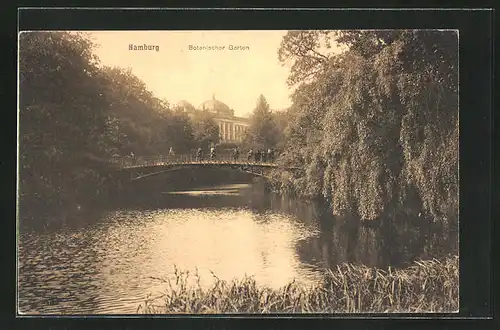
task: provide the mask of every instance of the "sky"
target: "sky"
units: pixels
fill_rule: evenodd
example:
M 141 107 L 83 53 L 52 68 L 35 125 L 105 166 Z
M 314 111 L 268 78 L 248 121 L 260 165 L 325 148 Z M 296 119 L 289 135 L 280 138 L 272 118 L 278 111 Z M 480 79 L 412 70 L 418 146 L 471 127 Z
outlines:
M 214 97 L 234 109 L 236 116 L 245 116 L 251 113 L 260 94 L 265 96 L 272 109 L 283 109 L 291 105 L 289 97 L 291 91 L 286 84 L 290 68 L 279 63 L 277 54 L 282 38 L 287 31 L 271 31 L 112 31 L 90 32 L 93 41 L 98 44 L 95 52 L 103 65 L 131 68 L 132 72 L 146 83 L 147 87 L 156 97 L 163 98 L 174 104 L 184 99 L 197 107 L 203 102 Z M 145 45 L 159 46 L 153 50 L 129 50 L 130 45 Z M 200 50 L 190 49 L 190 45 L 195 46 L 224 46 L 224 49 L 214 50 Z M 249 47 L 242 50 L 230 50 L 230 45 Z

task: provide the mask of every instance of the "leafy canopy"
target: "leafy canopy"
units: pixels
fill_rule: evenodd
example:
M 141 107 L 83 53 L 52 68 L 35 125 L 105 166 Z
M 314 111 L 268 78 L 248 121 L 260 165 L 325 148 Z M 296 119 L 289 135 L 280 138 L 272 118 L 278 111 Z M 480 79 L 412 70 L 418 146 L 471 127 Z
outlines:
M 304 171 L 296 174 L 283 174 L 281 180 L 282 187 L 312 197 L 320 195 L 330 201 L 336 214 L 354 213 L 367 220 L 375 219 L 384 214 L 398 212 L 425 212 L 437 220 L 445 222 L 450 219 L 456 221 L 458 217 L 458 118 L 457 61 L 458 39 L 456 33 L 439 31 L 401 31 L 291 31 L 283 39 L 279 53 L 280 61 L 293 61 L 289 82 L 297 85 L 291 109 L 292 119 L 286 131 L 287 148 L 281 161 L 287 164 L 295 164 L 304 167 Z M 322 40 L 333 41 L 348 50 L 338 53 L 320 54 Z

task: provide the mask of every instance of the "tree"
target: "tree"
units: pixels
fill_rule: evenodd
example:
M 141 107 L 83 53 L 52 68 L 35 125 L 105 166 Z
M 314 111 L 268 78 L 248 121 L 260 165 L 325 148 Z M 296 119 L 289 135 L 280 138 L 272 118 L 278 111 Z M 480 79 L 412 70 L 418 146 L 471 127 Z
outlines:
M 103 67 L 102 72 L 105 98 L 108 104 L 107 117 L 107 132 L 105 145 L 114 148 L 115 152 L 123 156 L 128 155 L 132 152 L 136 155 L 149 155 L 166 154 L 173 139 L 178 140 L 181 135 L 182 127 L 178 127 L 168 122 L 176 122 L 177 118 L 168 106 L 168 102 L 156 98 L 146 87 L 145 83 L 132 73 L 130 69 Z
M 22 210 L 57 210 L 64 204 L 87 201 L 94 198 L 103 179 L 101 168 L 114 155 L 127 156 L 133 151 L 137 156 L 166 154 L 170 146 L 187 151 L 193 138 L 192 128 L 187 116 L 173 113 L 169 108 L 168 102 L 156 98 L 146 87 L 145 83 L 129 70 L 98 66 L 99 62 L 92 52 L 94 46 L 86 34 L 62 32 L 27 32 L 20 35 L 19 64 L 20 91 L 19 124 L 20 201 Z
M 82 154 L 98 152 L 95 148 L 105 132 L 105 115 L 106 101 L 103 97 L 96 57 L 92 54 L 93 44 L 85 34 L 61 32 L 25 32 L 20 35 L 19 62 L 19 79 L 20 89 L 19 122 L 20 202 L 43 207 L 55 203 L 65 197 L 69 199 L 79 190 L 75 188 L 76 177 L 72 167 L 74 163 Z
M 289 113 L 289 109 L 284 109 L 284 110 L 272 112 L 273 118 L 276 125 L 278 136 L 276 147 L 279 150 L 284 150 L 286 146 L 285 143 L 285 134 L 284 132 L 286 131 L 291 118 L 290 114 Z
M 105 104 L 100 86 L 94 78 L 98 75 L 97 60 L 92 54 L 93 43 L 84 35 L 59 32 L 30 32 L 20 34 L 20 100 L 21 140 L 26 142 L 22 146 L 31 149 L 42 150 L 44 146 L 50 144 L 62 152 L 66 152 L 77 149 L 87 149 L 98 140 L 104 132 L 104 116 L 102 110 Z M 46 127 L 59 126 L 54 130 L 47 130 Z M 53 135 L 56 130 L 59 136 Z
M 184 113 L 177 112 L 168 116 L 167 122 L 165 128 L 166 135 L 162 142 L 165 146 L 169 147 L 173 147 L 177 153 L 187 153 L 195 146 L 194 133 L 191 121 L 188 116 Z
M 245 144 L 253 148 L 275 148 L 279 140 L 279 132 L 268 103 L 264 96 L 260 95 L 257 101 L 256 107 L 253 112 L 250 119 L 250 125 L 244 139 L 244 144 Z
M 281 161 L 304 167 L 304 172 L 284 175 L 282 184 L 301 194 L 313 197 L 319 195 L 329 200 L 336 214 L 352 213 L 366 220 L 377 219 L 384 215 L 402 212 L 415 214 L 424 212 L 440 223 L 456 222 L 458 218 L 458 126 L 457 59 L 458 39 L 455 33 L 438 31 L 334 31 L 309 33 L 291 32 L 284 38 L 280 51 L 281 60 L 293 60 L 291 80 L 298 85 L 290 112 L 293 117 L 286 132 L 288 152 Z M 329 55 L 327 59 L 315 54 L 319 52 L 320 39 L 326 35 L 349 49 L 344 53 Z
M 330 55 L 332 32 L 321 30 L 310 30 L 306 31 L 290 31 L 284 36 L 278 51 L 278 56 L 279 60 L 283 65 L 289 61 L 293 62 L 291 66 L 290 74 L 287 81 L 289 85 L 293 85 L 313 79 L 315 75 L 322 72 L 328 65 L 331 59 Z
M 219 143 L 220 137 L 219 127 L 215 121 L 213 116 L 209 112 L 203 111 L 196 111 L 191 120 L 191 124 L 193 128 L 193 132 L 194 142 L 196 146 L 200 147 L 205 150 L 211 145 L 213 144 L 215 145 Z

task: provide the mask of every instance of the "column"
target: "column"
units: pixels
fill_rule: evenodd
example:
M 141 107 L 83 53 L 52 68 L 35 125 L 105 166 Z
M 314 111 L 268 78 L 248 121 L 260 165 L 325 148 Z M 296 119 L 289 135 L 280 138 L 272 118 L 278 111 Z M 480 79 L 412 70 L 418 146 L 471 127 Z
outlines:
M 221 127 L 220 131 L 221 135 L 220 138 L 222 142 L 224 139 L 224 123 L 221 121 L 220 125 Z

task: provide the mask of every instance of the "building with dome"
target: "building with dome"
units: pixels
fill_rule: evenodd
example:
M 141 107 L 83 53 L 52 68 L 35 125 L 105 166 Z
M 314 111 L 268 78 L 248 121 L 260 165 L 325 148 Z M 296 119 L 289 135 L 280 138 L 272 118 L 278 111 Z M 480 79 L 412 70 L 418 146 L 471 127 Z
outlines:
M 205 111 L 211 113 L 219 127 L 220 137 L 220 141 L 224 143 L 233 143 L 242 142 L 245 133 L 249 126 L 249 118 L 239 117 L 234 115 L 234 110 L 223 102 L 215 98 L 215 94 L 211 99 L 203 102 L 196 108 L 191 104 L 184 100 L 179 102 L 177 106 L 187 112 L 190 117 L 199 111 Z

